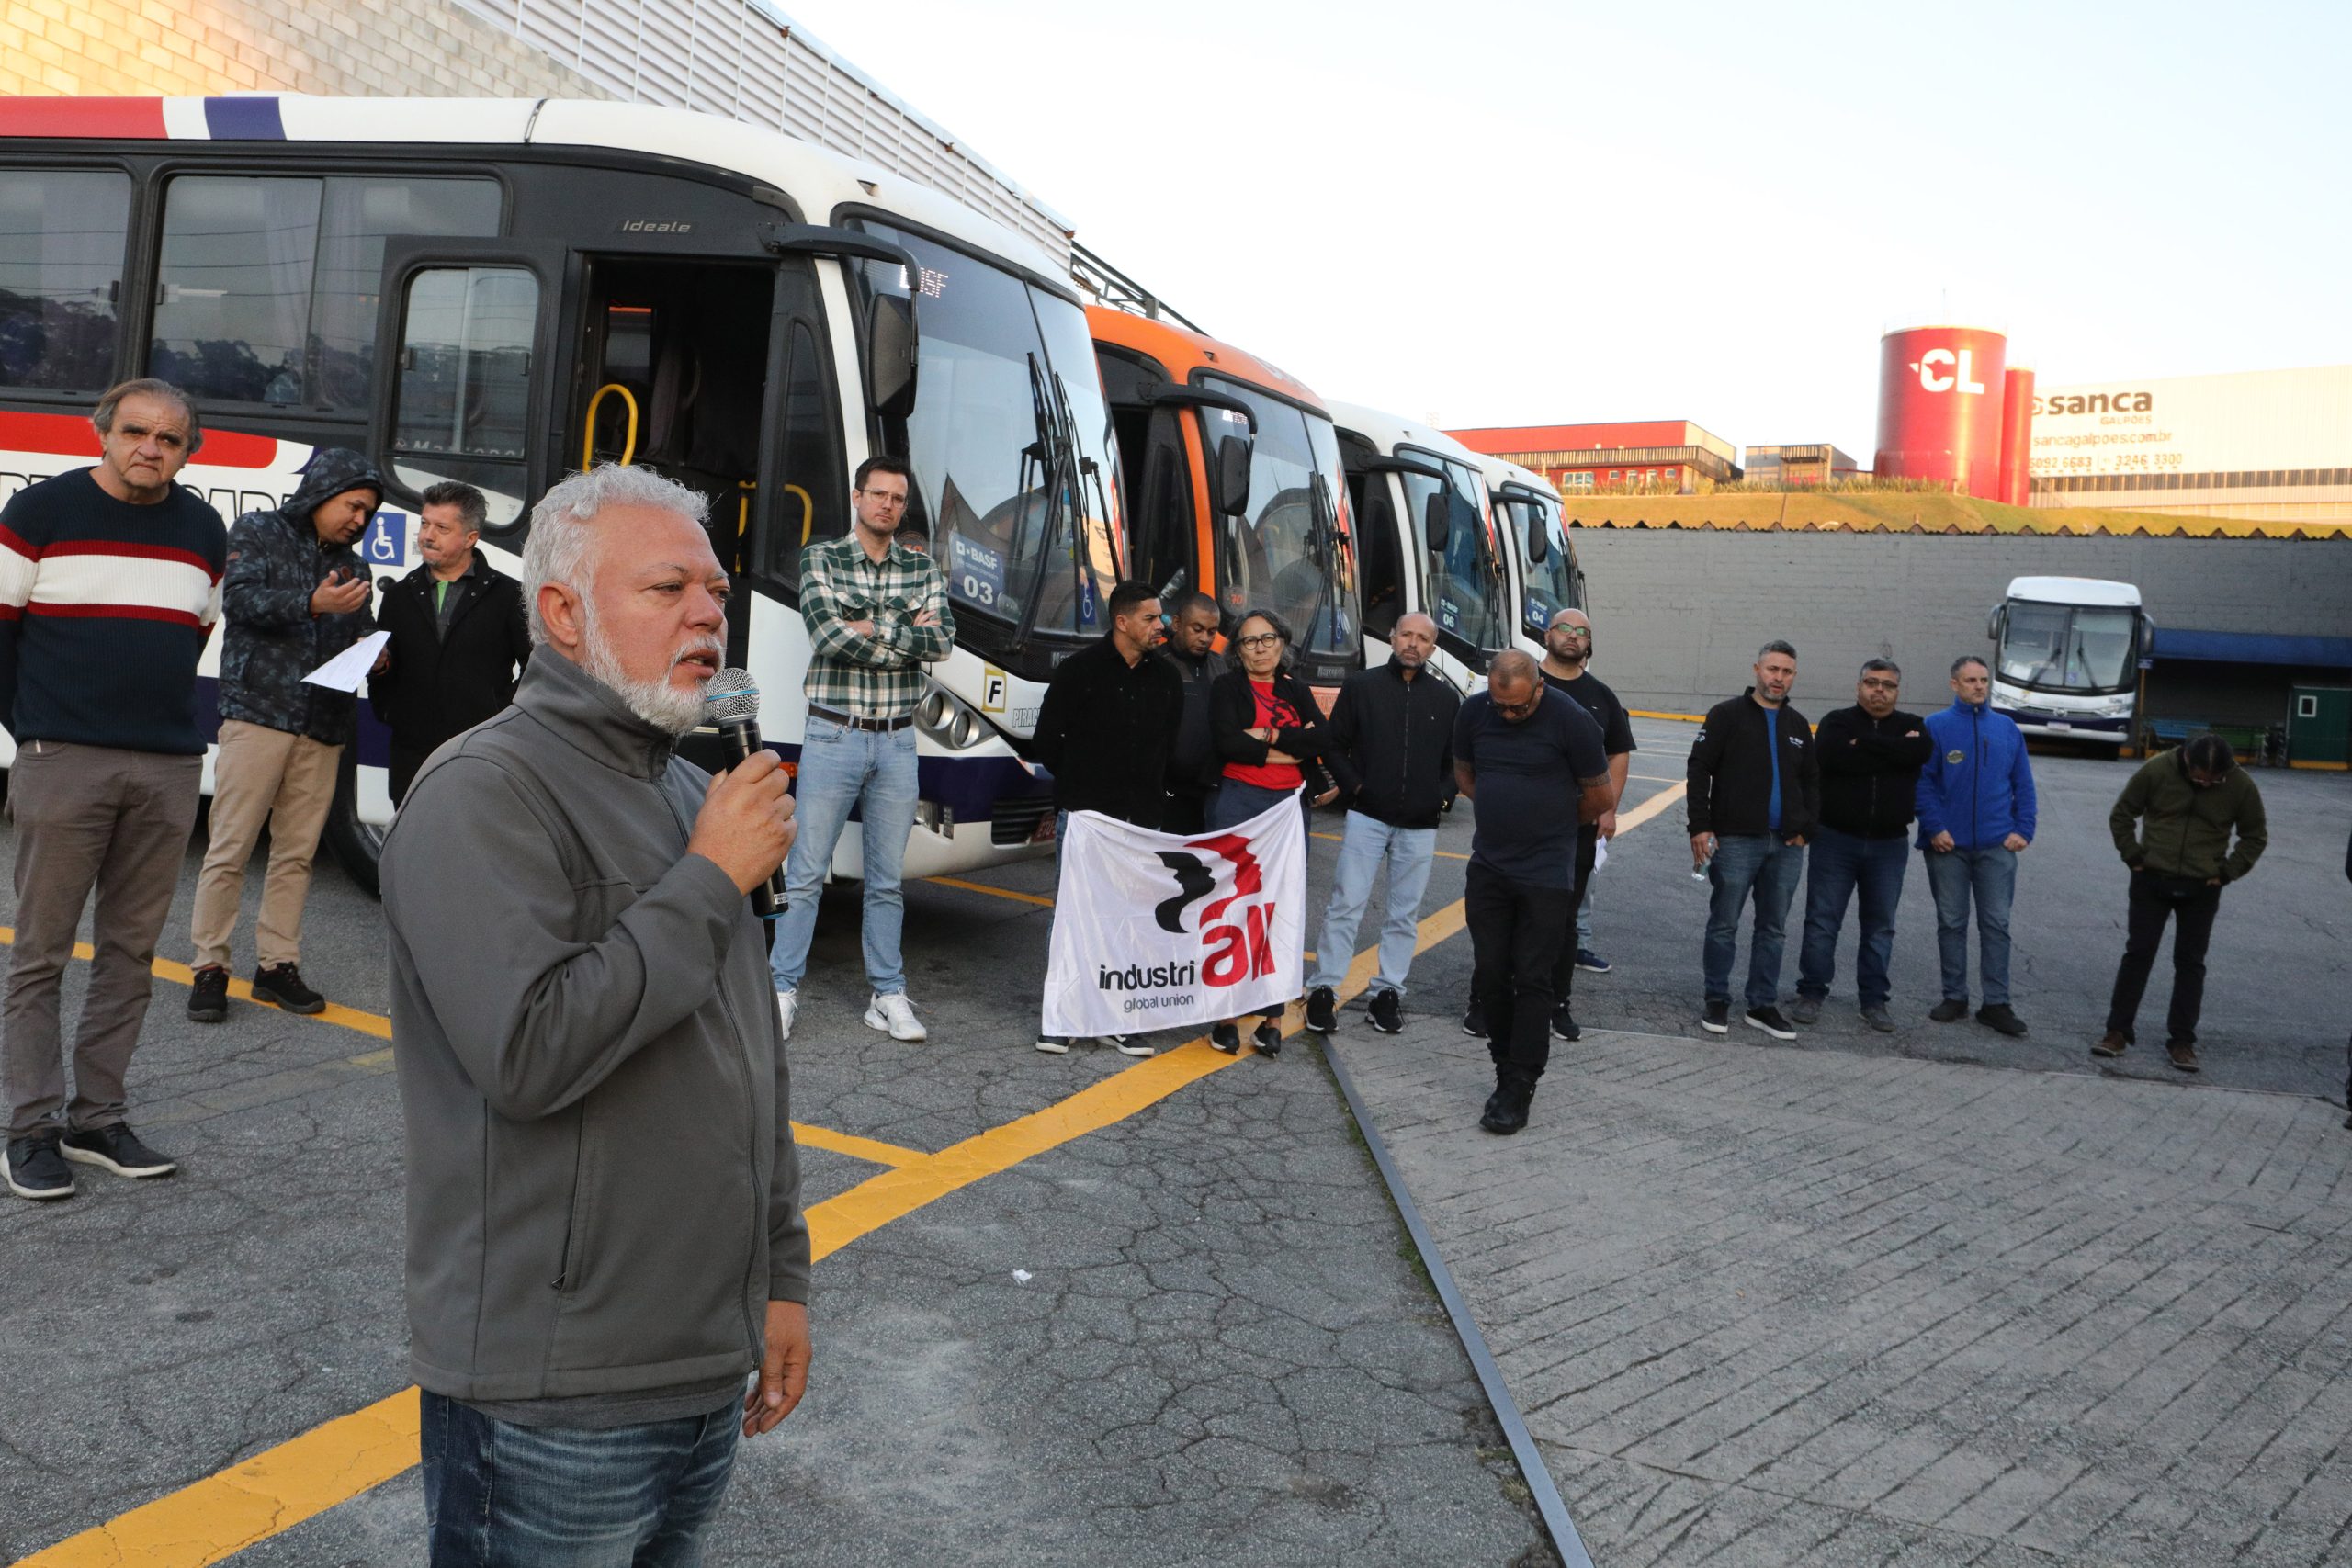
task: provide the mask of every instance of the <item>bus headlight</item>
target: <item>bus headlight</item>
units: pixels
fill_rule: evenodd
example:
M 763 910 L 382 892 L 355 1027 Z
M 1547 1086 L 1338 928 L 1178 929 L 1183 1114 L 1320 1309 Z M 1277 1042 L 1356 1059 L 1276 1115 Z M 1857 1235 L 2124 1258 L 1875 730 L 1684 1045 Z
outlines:
M 914 716 L 919 731 L 949 750 L 963 750 L 985 739 L 990 729 L 986 720 L 967 705 L 943 687 L 933 683 L 915 707 Z

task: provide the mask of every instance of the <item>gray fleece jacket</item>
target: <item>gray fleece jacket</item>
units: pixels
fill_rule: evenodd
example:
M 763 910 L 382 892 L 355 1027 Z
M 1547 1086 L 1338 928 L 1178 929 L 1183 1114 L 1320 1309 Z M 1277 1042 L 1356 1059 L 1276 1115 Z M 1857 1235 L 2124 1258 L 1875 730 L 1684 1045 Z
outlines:
M 392 1045 L 407 1132 L 407 1294 L 414 1378 L 427 1391 L 475 1403 L 666 1393 L 750 1372 L 762 1358 L 766 1301 L 807 1301 L 811 1254 L 788 1118 L 786 1061 L 760 930 L 747 899 L 712 861 L 684 852 L 709 776 L 673 755 L 669 739 L 567 658 L 534 657 L 510 707 L 440 749 L 416 779 L 387 840 L 380 867 L 390 942 Z

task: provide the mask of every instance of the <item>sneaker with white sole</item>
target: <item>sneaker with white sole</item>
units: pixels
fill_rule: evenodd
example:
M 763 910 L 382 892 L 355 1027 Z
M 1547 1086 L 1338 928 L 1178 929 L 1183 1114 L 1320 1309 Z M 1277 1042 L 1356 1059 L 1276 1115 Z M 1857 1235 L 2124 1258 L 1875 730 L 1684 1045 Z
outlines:
M 797 1016 L 797 989 L 777 989 L 775 994 L 780 1020 L 783 1038 L 788 1041 L 791 1036 Z
M 1148 1057 L 1156 1055 L 1156 1046 L 1137 1036 L 1119 1034 L 1102 1036 L 1103 1042 L 1110 1044 L 1122 1055 L 1136 1057 Z
M 887 1032 L 893 1040 L 909 1043 L 922 1042 L 927 1040 L 927 1030 L 916 1017 L 910 1003 L 904 993 L 876 994 L 872 996 L 863 1021 L 870 1028 Z
M 1041 1034 L 1035 1040 L 1035 1050 L 1044 1053 L 1057 1055 L 1067 1055 L 1070 1048 L 1070 1039 L 1066 1036 Z
M 176 1163 L 145 1145 L 124 1122 L 98 1129 L 70 1131 L 62 1135 L 59 1150 L 66 1160 L 97 1167 L 131 1179 L 169 1177 L 177 1170 Z

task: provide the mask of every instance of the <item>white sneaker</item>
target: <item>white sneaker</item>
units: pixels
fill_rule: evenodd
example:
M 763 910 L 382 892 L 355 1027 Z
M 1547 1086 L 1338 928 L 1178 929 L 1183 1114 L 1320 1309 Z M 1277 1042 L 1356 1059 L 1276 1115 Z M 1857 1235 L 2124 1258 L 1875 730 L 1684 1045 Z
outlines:
M 916 1017 L 910 1003 L 903 993 L 874 994 L 863 1019 L 869 1028 L 888 1032 L 892 1039 L 901 1042 L 922 1042 L 927 1039 L 927 1031 Z
M 1148 1057 L 1156 1055 L 1156 1047 L 1134 1036 L 1114 1034 L 1102 1037 L 1105 1042 L 1111 1044 L 1120 1053 L 1128 1056 Z
M 789 1041 L 796 1019 L 797 1001 L 797 989 L 779 989 L 775 993 L 781 1023 L 783 1039 Z
M 1035 1040 L 1035 1049 L 1044 1053 L 1057 1055 L 1067 1055 L 1070 1049 L 1069 1037 L 1040 1034 Z

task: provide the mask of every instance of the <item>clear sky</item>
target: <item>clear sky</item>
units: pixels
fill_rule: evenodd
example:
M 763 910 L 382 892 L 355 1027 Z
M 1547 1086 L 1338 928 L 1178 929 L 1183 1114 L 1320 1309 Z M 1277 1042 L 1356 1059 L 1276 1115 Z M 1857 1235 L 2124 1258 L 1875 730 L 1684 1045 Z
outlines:
M 1272 0 L 1163 6 L 1063 0 L 782 0 L 786 13 L 1074 223 L 1083 242 L 1214 333 L 1281 365 L 1325 395 L 1453 425 L 1687 417 L 1739 445 L 1830 439 L 1868 464 L 1874 435 L 1877 340 L 1886 328 L 1948 320 L 1999 327 L 2044 384 L 2352 362 L 2352 4 L 1982 3 L 1964 7 L 1862 4 L 1622 6 Z

